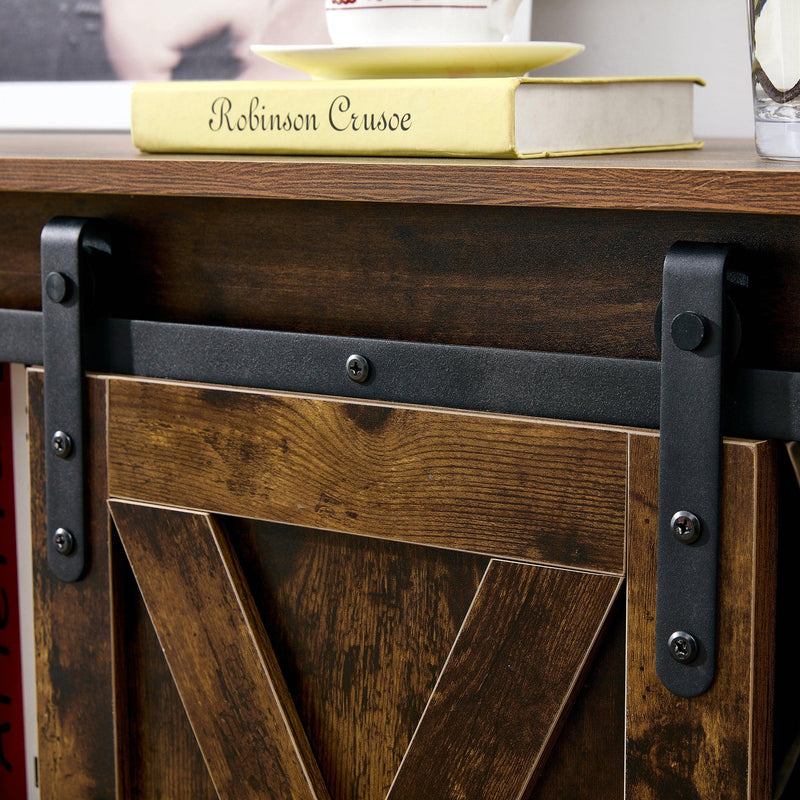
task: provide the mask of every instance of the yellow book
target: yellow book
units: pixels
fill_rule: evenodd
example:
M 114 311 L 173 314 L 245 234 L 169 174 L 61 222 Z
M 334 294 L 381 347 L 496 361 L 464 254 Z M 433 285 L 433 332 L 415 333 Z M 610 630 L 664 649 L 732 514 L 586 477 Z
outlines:
M 144 151 L 209 153 L 487 157 L 524 158 L 590 153 L 692 148 L 702 146 L 693 137 L 693 90 L 698 78 L 605 78 L 577 79 L 503 78 L 332 80 L 252 82 L 240 81 L 139 83 L 132 92 L 132 133 L 135 146 Z

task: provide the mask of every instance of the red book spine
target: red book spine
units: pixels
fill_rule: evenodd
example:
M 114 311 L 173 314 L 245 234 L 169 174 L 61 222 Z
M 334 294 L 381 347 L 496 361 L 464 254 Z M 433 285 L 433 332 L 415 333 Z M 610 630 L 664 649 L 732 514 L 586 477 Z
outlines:
M 11 395 L 8 364 L 2 364 L 0 374 L 0 797 L 4 800 L 23 800 L 26 796 L 26 778 L 24 744 L 23 699 L 20 633 L 19 598 L 17 569 L 12 447 Z

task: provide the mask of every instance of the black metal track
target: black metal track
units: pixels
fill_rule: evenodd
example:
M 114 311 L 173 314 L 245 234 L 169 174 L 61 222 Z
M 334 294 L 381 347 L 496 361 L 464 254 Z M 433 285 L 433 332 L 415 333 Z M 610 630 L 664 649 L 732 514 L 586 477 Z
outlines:
M 133 320 L 108 319 L 96 321 L 86 336 L 86 368 L 95 372 L 319 394 L 658 429 L 661 362 L 462 346 L 429 344 Z M 723 430 L 726 435 L 800 441 L 800 373 L 742 369 L 731 374 L 724 400 Z M 42 313 L 0 310 L 0 361 L 42 365 Z M 345 363 L 351 353 L 359 353 L 370 361 L 370 378 L 364 383 L 355 383 L 346 376 Z
M 43 365 L 43 316 L 41 312 L 10 310 L 1 309 L 0 314 L 0 361 L 11 363 L 19 363 L 33 365 Z
M 109 320 L 93 341 L 102 343 L 102 351 L 95 354 L 94 366 L 126 374 L 427 405 L 625 424 L 658 420 L 658 363 L 640 362 L 495 349 L 158 323 Z M 357 352 L 369 361 L 370 376 L 364 384 L 349 380 L 345 368 L 348 356 Z

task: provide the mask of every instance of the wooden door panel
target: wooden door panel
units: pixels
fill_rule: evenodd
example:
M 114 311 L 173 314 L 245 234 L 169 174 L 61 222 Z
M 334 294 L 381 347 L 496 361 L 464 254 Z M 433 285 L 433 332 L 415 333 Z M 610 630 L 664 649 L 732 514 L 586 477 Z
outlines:
M 189 798 L 193 800 L 219 800 L 154 629 L 118 536 L 114 534 L 112 542 L 114 653 L 116 742 L 118 783 L 117 796 L 120 800 L 137 800 L 171 798 Z
M 221 520 L 235 549 L 332 797 L 384 800 L 410 740 L 484 574 L 489 559 L 473 554 L 249 520 L 226 518 Z
M 44 496 L 43 372 L 31 370 L 28 395 L 31 459 L 34 601 L 37 711 L 39 719 L 38 764 L 40 800 L 62 800 L 66 798 L 113 798 L 116 791 L 114 731 L 114 688 L 112 654 L 111 590 L 109 568 L 109 523 L 105 507 L 106 485 L 106 439 L 105 435 L 106 381 L 90 380 L 87 387 L 88 426 L 85 430 L 88 500 L 86 531 L 88 538 L 88 574 L 78 583 L 62 583 L 50 570 L 47 557 L 47 517 Z
M 622 800 L 625 796 L 625 695 L 626 613 L 624 592 L 619 592 L 592 664 L 569 714 L 549 756 L 542 766 L 539 778 L 532 785 L 527 800 L 560 800 L 589 798 L 595 800 Z
M 479 797 L 485 800 L 510 800 L 521 797 L 539 773 L 568 712 L 621 581 L 616 577 L 539 567 L 495 560 L 491 561 L 412 740 L 387 800 L 413 800 L 424 795 L 449 800 Z
M 482 553 L 496 556 L 619 574 L 624 571 L 626 433 L 597 427 L 561 425 L 514 417 L 435 410 L 267 392 L 245 392 L 159 382 L 111 380 L 109 393 L 109 481 L 111 495 L 161 504 Z
M 238 564 L 223 531 L 210 517 L 128 503 L 110 502 L 112 515 L 183 703 L 217 791 L 223 797 L 239 798 L 288 797 L 298 800 L 326 800 L 329 796 L 274 654 Z
M 680 698 L 666 690 L 657 677 L 654 660 L 656 586 L 655 553 L 657 534 L 658 438 L 653 436 L 632 436 L 628 566 L 627 767 L 628 796 L 643 800 L 684 797 L 701 800 L 724 798 L 771 798 L 771 754 L 776 540 L 775 497 L 776 463 L 771 442 L 729 442 L 724 446 L 719 566 L 717 674 L 709 691 L 695 698 Z
M 527 800 L 654 798 L 757 800 L 769 797 L 774 583 L 774 451 L 768 443 L 725 442 L 721 543 L 719 673 L 709 693 L 686 701 L 664 691 L 653 670 L 658 439 L 655 434 L 502 416 L 114 378 L 90 380 L 90 573 L 70 586 L 51 579 L 45 565 L 40 372 L 30 379 L 33 458 L 36 591 L 41 797 L 198 798 L 227 797 L 315 797 L 356 800 L 523 797 Z M 111 536 L 107 510 L 110 498 L 125 549 Z M 148 619 L 152 619 L 169 663 L 168 668 Z
M 538 775 L 572 704 L 622 579 L 618 577 L 494 560 L 489 563 L 387 797 L 393 798 L 521 797 Z M 206 515 L 113 500 L 108 504 L 217 791 L 222 798 L 257 797 L 327 797 L 325 786 L 232 547 L 220 526 Z M 369 710 L 370 698 L 350 705 L 349 713 Z M 375 732 L 385 731 L 386 719 L 375 719 Z M 322 734 L 337 739 L 339 730 L 330 727 Z M 395 683 L 403 672 L 399 669 L 386 677 Z M 345 792 L 334 797 L 368 796 Z M 343 752 L 344 762 L 354 754 Z

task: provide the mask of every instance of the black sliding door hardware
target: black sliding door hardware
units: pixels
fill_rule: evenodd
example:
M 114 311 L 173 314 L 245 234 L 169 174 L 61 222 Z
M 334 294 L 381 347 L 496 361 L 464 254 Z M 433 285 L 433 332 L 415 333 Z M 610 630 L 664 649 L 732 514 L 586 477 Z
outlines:
M 739 326 L 731 324 L 725 283 L 731 254 L 726 246 L 678 242 L 666 256 L 660 332 L 662 362 L 332 336 L 110 318 L 92 314 L 91 269 L 98 255 L 109 255 L 109 234 L 99 221 L 56 218 L 41 232 L 42 312 L 0 310 L 0 361 L 44 365 L 48 541 L 48 559 L 57 576 L 71 582 L 85 574 L 88 553 L 84 535 L 84 429 L 83 384 L 86 371 L 318 394 L 628 426 L 661 429 L 656 663 L 661 680 L 677 695 L 690 696 L 704 692 L 714 677 L 720 450 L 722 433 L 753 438 L 800 439 L 800 373 L 733 368 L 722 334 L 735 343 Z

